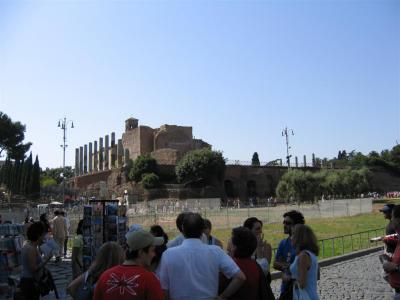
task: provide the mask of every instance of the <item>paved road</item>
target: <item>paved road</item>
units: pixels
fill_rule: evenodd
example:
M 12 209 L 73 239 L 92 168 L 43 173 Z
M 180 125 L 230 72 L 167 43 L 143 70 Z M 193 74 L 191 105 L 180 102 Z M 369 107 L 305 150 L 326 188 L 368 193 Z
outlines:
M 336 299 L 334 300 L 351 299 L 363 299 L 367 300 L 378 299 L 384 300 L 393 298 L 393 291 L 388 284 L 382 277 L 382 269 L 378 257 L 379 251 L 372 254 L 332 265 L 321 269 L 321 279 L 319 282 L 319 292 L 321 300 Z M 280 280 L 277 280 L 272 283 L 273 292 L 278 295 Z
M 326 267 L 321 270 L 321 279 L 319 282 L 319 291 L 321 300 L 363 299 L 368 300 L 378 299 L 385 300 L 392 299 L 393 292 L 389 285 L 382 279 L 382 269 L 378 257 L 379 251 L 369 255 L 339 263 Z M 51 261 L 48 266 L 52 273 L 55 279 L 61 299 L 68 299 L 65 290 L 67 285 L 71 279 L 71 268 L 70 261 L 68 260 L 57 264 Z M 276 296 L 279 292 L 280 280 L 275 280 L 271 285 Z M 52 300 L 56 298 L 53 293 L 42 299 L 48 300 Z

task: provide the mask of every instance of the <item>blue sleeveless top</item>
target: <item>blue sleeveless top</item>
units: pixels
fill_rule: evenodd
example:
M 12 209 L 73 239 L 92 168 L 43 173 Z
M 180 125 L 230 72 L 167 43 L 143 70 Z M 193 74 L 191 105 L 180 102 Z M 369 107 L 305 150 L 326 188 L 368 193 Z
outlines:
M 307 272 L 307 276 L 306 283 L 304 290 L 306 290 L 311 300 L 319 300 L 319 296 L 317 290 L 318 263 L 317 258 L 314 253 L 311 252 L 307 250 L 305 250 L 308 254 L 311 260 L 311 264 L 310 268 Z M 290 265 L 290 271 L 293 279 L 297 279 L 298 277 L 298 254 L 295 258 L 294 262 Z

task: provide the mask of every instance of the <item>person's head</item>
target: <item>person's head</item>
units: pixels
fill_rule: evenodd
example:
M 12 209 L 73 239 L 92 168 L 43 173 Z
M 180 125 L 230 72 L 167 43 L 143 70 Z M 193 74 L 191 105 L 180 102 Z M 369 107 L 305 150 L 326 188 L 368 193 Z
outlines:
M 255 235 L 251 230 L 246 227 L 237 227 L 232 230 L 232 236 L 231 240 L 233 248 L 233 253 L 234 257 L 239 258 L 249 258 L 254 252 L 257 246 L 257 239 Z
M 27 239 L 32 242 L 36 242 L 41 243 L 43 239 L 45 234 L 45 230 L 44 226 L 42 222 L 33 222 L 27 229 Z
M 27 216 L 24 221 L 25 224 L 29 222 L 29 218 Z
M 393 204 L 385 204 L 379 211 L 383 213 L 385 219 L 391 220 L 392 215 L 392 211 L 395 205 Z
M 296 210 L 292 210 L 287 212 L 283 215 L 284 220 L 283 221 L 284 229 L 284 233 L 287 234 L 292 235 L 292 227 L 298 224 L 304 224 L 305 222 L 304 217 L 302 213 Z
M 166 244 L 168 243 L 168 235 L 164 232 L 163 228 L 159 225 L 152 225 L 150 229 L 150 233 L 155 237 L 161 237 L 164 239 L 164 243 L 161 245 L 155 247 L 155 255 L 152 261 L 152 265 L 153 263 L 157 265 L 160 262 L 163 252 L 165 252 L 167 248 Z
M 168 236 L 160 225 L 152 225 L 150 229 L 150 233 L 155 237 L 163 237 L 164 239 L 164 241 L 165 245 L 168 241 Z
M 243 225 L 245 227 L 252 231 L 255 236 L 258 237 L 262 234 L 262 229 L 263 225 L 262 221 L 258 219 L 255 217 L 251 217 L 247 219 L 246 219 Z
M 30 223 L 34 223 L 34 221 L 33 217 L 30 217 L 29 220 Z
M 96 282 L 102 273 L 106 270 L 122 263 L 124 259 L 123 249 L 118 243 L 114 242 L 107 242 L 101 246 L 97 254 L 95 259 L 90 268 L 90 273 L 93 279 L 93 282 Z
M 44 213 L 40 215 L 40 221 L 45 222 L 47 222 L 47 215 L 48 214 Z
M 65 217 L 65 212 L 64 211 L 60 211 L 59 214 L 60 215 L 64 217 Z
M 126 260 L 133 260 L 140 264 L 144 266 L 150 266 L 151 262 L 155 255 L 155 247 L 160 246 L 164 244 L 164 237 L 155 237 L 149 232 L 142 230 L 137 230 L 139 231 L 134 231 L 127 234 L 127 239 L 126 243 L 128 248 L 126 252 Z
M 183 222 L 184 218 L 187 213 L 188 212 L 182 212 L 184 213 L 180 213 L 177 217 L 176 222 L 176 226 L 178 230 L 182 233 L 183 232 L 182 227 Z
M 82 218 L 78 223 L 76 233 L 78 235 L 82 235 L 83 233 L 83 225 L 84 221 Z
M 187 238 L 198 238 L 200 239 L 202 235 L 204 227 L 204 221 L 202 217 L 197 213 L 187 213 L 184 218 L 183 221 L 182 225 L 183 235 Z
M 306 225 L 302 224 L 298 224 L 293 227 L 292 239 L 292 243 L 296 250 L 297 254 L 301 252 L 303 250 L 308 250 L 312 252 L 317 256 L 319 252 L 319 248 L 317 239 L 314 233 L 310 227 Z
M 54 213 L 55 216 L 59 216 L 60 214 L 61 213 L 57 210 L 55 210 Z
M 204 221 L 204 227 L 203 232 L 206 236 L 210 236 L 211 234 L 212 229 L 212 225 L 211 221 L 207 219 L 203 219 Z

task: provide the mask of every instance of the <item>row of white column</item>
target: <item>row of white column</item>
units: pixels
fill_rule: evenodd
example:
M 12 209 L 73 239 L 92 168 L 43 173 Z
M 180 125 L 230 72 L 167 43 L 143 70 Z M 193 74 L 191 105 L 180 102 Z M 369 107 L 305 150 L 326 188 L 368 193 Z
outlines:
M 104 141 L 104 147 L 103 145 L 103 137 L 99 137 L 99 141 L 90 142 L 80 147 L 75 149 L 75 175 L 78 176 L 100 171 L 107 170 L 117 167 L 122 167 L 129 159 L 129 150 L 123 148 L 122 139 L 118 139 L 117 145 L 115 142 L 115 133 L 111 132 L 111 144 L 110 146 L 109 135 L 106 135 Z

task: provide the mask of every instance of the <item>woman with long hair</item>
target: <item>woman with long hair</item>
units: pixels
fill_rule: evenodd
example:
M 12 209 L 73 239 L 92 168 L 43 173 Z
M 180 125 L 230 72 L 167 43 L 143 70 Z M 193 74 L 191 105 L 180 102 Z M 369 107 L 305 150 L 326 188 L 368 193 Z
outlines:
M 152 225 L 150 229 L 150 233 L 155 237 L 163 237 L 164 241 L 163 245 L 157 246 L 155 248 L 155 255 L 152 260 L 150 267 L 150 271 L 157 273 L 159 264 L 160 264 L 161 259 L 163 252 L 167 249 L 168 237 L 168 236 L 160 225 Z
M 71 282 L 67 289 L 68 294 L 74 297 L 80 285 L 86 283 L 92 287 L 94 287 L 97 281 L 103 272 L 108 269 L 114 266 L 121 264 L 124 260 L 124 255 L 122 247 L 118 243 L 114 242 L 107 242 L 101 246 L 99 250 L 93 263 L 85 273 L 81 275 Z
M 23 294 L 27 300 L 36 300 L 40 298 L 40 294 L 36 287 L 35 283 L 35 279 L 38 279 L 41 268 L 49 261 L 52 256 L 51 252 L 46 256 L 42 258 L 39 249 L 39 247 L 43 240 L 46 233 L 45 228 L 42 222 L 35 222 L 28 227 L 26 235 L 27 235 L 27 240 L 21 250 L 22 269 L 20 286 Z
M 284 275 L 285 280 L 295 279 L 301 289 L 307 293 L 311 300 L 319 300 L 319 296 L 317 290 L 318 266 L 317 256 L 319 252 L 319 248 L 316 236 L 309 226 L 302 224 L 298 224 L 294 226 L 292 236 L 292 243 L 296 250 L 296 256 L 294 261 L 290 266 L 290 276 Z

